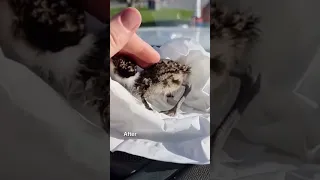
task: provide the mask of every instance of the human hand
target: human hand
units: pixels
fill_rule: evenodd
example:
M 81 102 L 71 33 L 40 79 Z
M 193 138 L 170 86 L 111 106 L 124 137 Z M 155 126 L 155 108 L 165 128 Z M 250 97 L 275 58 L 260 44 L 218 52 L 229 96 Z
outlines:
M 160 60 L 160 56 L 150 45 L 145 42 L 139 37 L 137 36 L 136 31 L 139 27 L 141 23 L 141 16 L 138 10 L 134 8 L 125 9 L 117 15 L 113 17 L 110 21 L 110 57 L 111 57 L 118 53 L 126 54 L 132 57 L 140 67 L 146 67 L 152 65 Z
M 137 63 L 141 67 L 146 67 L 150 65 L 159 61 L 160 55 L 148 44 L 141 39 L 135 32 L 139 28 L 141 21 L 141 15 L 136 9 L 132 8 L 127 8 L 114 17 L 110 20 L 110 57 L 114 56 L 118 52 L 130 55 Z M 81 0 L 82 4 L 88 12 L 99 19 L 100 21 L 105 22 L 109 20 L 110 10 L 110 0 Z M 130 23 L 132 27 L 125 27 L 126 25 L 130 26 Z

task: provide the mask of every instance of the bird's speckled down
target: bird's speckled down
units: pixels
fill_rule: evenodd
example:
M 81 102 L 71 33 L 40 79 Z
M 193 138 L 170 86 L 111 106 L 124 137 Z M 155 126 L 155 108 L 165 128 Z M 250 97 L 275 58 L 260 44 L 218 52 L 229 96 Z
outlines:
M 137 71 L 137 66 L 134 62 L 130 57 L 121 55 L 117 55 L 112 58 L 111 63 L 111 67 L 110 72 L 113 79 L 121 84 L 129 90 L 133 94 L 141 98 L 142 102 L 148 110 L 152 110 L 152 109 L 147 102 L 147 99 L 153 96 L 162 95 L 170 95 L 178 90 L 184 86 L 185 88 L 185 92 L 175 106 L 171 109 L 166 111 L 161 111 L 173 117 L 177 112 L 180 107 L 191 90 L 191 85 L 189 81 L 189 76 L 191 72 L 191 67 L 177 62 L 172 60 L 164 59 L 140 72 Z

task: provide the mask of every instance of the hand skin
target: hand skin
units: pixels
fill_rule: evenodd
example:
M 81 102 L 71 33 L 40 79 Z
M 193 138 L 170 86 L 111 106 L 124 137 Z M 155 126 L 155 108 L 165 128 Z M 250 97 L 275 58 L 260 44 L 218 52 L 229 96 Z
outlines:
M 136 31 L 139 27 L 141 23 L 141 16 L 138 10 L 134 8 L 127 8 L 123 10 L 123 11 L 111 18 L 110 23 L 110 57 L 111 57 L 118 53 L 127 54 L 131 56 L 136 62 L 140 67 L 144 68 L 156 63 L 160 60 L 160 55 L 148 44 L 139 37 L 136 33 Z M 99 19 L 100 21 L 105 22 L 109 19 L 110 11 L 110 4 L 109 0 L 82 0 L 82 4 L 88 12 Z

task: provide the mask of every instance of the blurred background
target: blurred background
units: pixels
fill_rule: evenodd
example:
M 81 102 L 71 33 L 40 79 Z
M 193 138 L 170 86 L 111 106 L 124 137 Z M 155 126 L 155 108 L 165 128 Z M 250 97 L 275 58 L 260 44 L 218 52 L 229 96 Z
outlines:
M 133 7 L 137 8 L 140 12 L 142 16 L 142 27 L 159 26 L 176 26 L 189 25 L 208 26 L 209 21 L 206 15 L 210 13 L 209 8 L 204 8 L 209 4 L 209 0 L 110 0 L 110 17 L 116 14 L 126 7 Z M 208 11 L 205 13 L 201 12 L 203 11 Z M 204 18 L 201 16 L 205 16 Z
M 169 41 L 176 38 L 190 38 L 198 42 L 203 46 L 205 50 L 209 52 L 210 48 L 210 29 L 209 25 L 210 19 L 210 0 L 110 0 L 110 17 L 118 13 L 123 9 L 129 7 L 135 7 L 140 11 L 142 18 L 142 23 L 137 33 L 145 41 L 154 46 L 160 46 Z

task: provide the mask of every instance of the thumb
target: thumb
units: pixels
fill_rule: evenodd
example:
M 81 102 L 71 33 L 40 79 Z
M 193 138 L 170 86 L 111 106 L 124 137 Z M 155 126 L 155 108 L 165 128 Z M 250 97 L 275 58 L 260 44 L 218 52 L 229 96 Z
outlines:
M 110 24 L 110 57 L 112 57 L 124 47 L 141 24 L 141 16 L 139 12 L 139 11 L 134 8 L 127 8 L 117 15 L 111 19 Z

